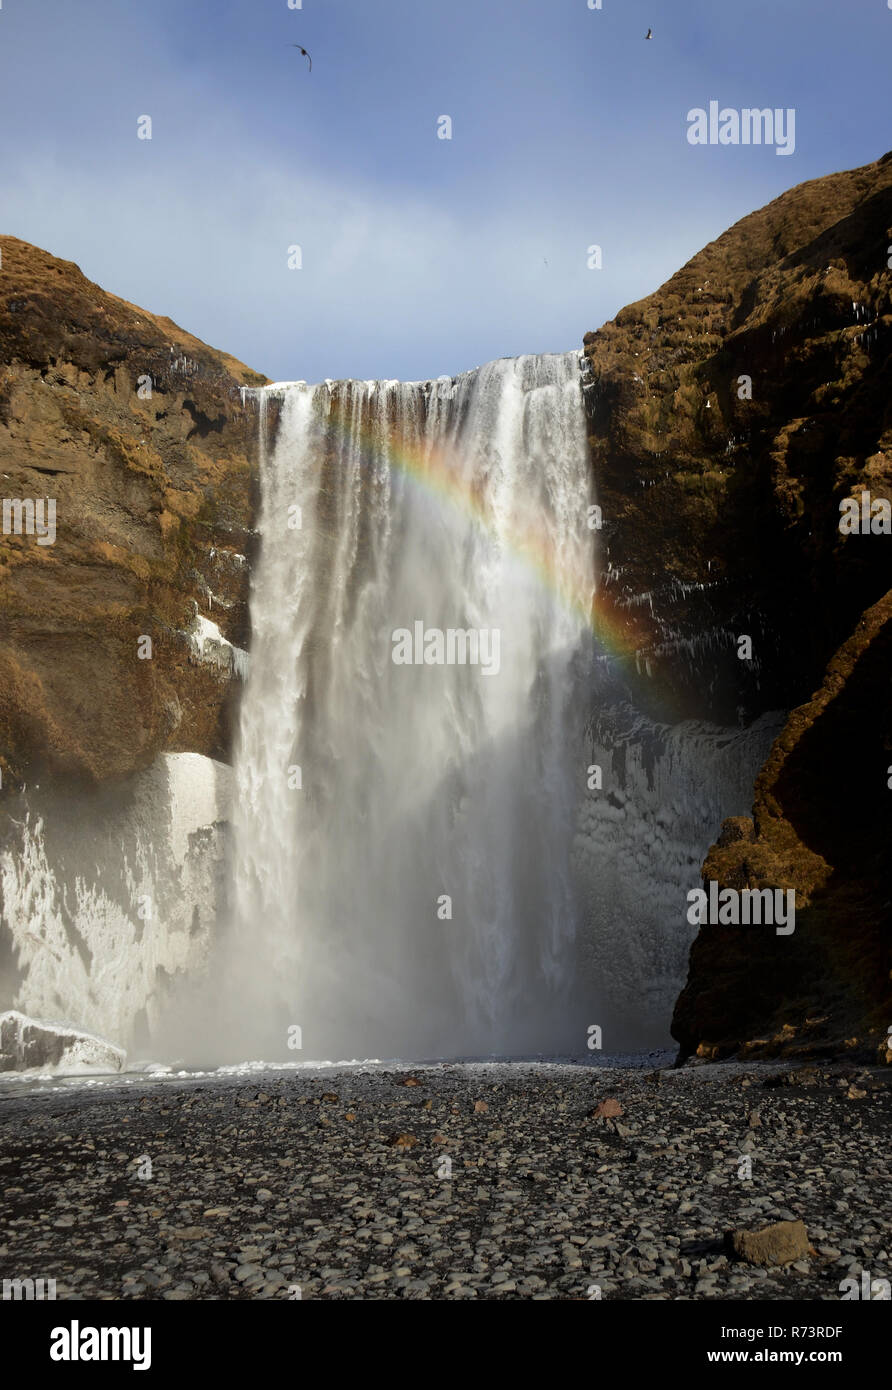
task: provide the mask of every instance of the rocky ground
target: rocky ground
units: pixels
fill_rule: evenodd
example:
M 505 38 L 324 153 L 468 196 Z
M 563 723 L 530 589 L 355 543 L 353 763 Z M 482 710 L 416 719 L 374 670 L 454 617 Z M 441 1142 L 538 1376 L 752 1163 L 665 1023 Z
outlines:
M 151 1299 L 381 1298 L 438 1299 L 590 1299 L 642 1299 L 840 1299 L 840 1280 L 867 1269 L 875 1279 L 892 1275 L 892 1197 L 885 1154 L 892 1111 L 892 1072 L 723 1065 L 656 1072 L 602 1067 L 497 1065 L 284 1073 L 173 1080 L 2 1094 L 0 1278 L 56 1278 L 58 1298 Z M 797 1259 L 783 1266 L 760 1266 L 729 1251 L 725 1233 L 801 1219 L 808 1232 Z M 752 1160 L 752 1179 L 738 1176 L 746 1156 Z

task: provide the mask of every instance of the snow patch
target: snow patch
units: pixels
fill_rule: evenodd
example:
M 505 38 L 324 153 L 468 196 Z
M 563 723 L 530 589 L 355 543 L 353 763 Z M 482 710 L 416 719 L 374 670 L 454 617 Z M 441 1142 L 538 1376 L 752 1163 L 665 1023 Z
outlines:
M 233 675 L 243 680 L 246 679 L 249 659 L 246 651 L 235 646 L 226 639 L 217 625 L 197 612 L 187 632 L 191 652 L 197 661 L 215 666 L 229 675 Z

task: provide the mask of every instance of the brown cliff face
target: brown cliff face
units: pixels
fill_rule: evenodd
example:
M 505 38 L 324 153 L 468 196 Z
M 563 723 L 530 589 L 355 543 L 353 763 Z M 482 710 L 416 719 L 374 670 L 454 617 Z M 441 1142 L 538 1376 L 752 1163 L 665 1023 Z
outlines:
M 656 687 L 673 692 L 676 712 L 733 718 L 735 708 L 795 707 L 756 784 L 754 819 L 729 821 L 703 867 L 703 878 L 728 888 L 796 888 L 796 928 L 793 936 L 776 936 L 772 928 L 703 926 L 692 948 L 688 982 L 677 1004 L 672 1029 L 684 1055 L 823 1050 L 892 1058 L 883 1040 L 892 1021 L 892 813 L 889 678 L 892 653 L 892 535 L 841 535 L 839 503 L 847 496 L 892 497 L 892 154 L 872 165 L 801 185 L 731 228 L 657 291 L 584 340 L 592 374 L 586 390 L 604 525 L 603 601 L 621 613 L 634 595 L 653 590 L 654 617 L 637 623 L 636 643 L 650 656 Z M 737 660 L 735 638 L 752 636 L 755 661 Z M 700 653 L 687 664 L 678 638 L 689 640 Z
M 45 499 L 56 500 L 55 543 L 42 545 L 26 525 L 0 537 L 0 768 L 5 786 L 32 780 L 43 771 L 100 782 L 144 767 L 163 749 L 226 756 L 234 685 L 220 669 L 193 660 L 185 633 L 197 605 L 236 646 L 247 642 L 247 562 L 252 526 L 256 416 L 241 403 L 240 386 L 261 385 L 266 379 L 180 330 L 175 324 L 122 301 L 88 281 L 77 267 L 14 238 L 0 236 L 0 494 L 5 499 Z M 152 637 L 152 659 L 138 657 L 139 638 Z
M 800 185 L 734 226 L 696 256 L 652 296 L 628 307 L 584 342 L 591 373 L 586 390 L 599 499 L 604 512 L 601 602 L 637 629 L 636 643 L 650 658 L 655 688 L 675 694 L 677 711 L 733 717 L 740 704 L 750 713 L 799 703 L 813 690 L 830 656 L 851 632 L 858 615 L 889 588 L 891 538 L 840 536 L 839 499 L 865 490 L 892 498 L 892 252 L 892 157 L 891 153 L 873 165 Z M 737 660 L 735 638 L 745 633 L 754 639 L 754 662 Z M 650 591 L 655 612 L 645 621 L 630 599 Z M 677 639 L 688 639 L 702 654 L 688 665 Z

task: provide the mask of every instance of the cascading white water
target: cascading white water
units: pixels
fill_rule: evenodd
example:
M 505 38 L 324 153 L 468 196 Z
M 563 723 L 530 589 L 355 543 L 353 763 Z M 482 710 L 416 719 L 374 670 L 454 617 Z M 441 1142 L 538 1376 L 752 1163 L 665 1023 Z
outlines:
M 220 989 L 233 995 L 225 1028 L 233 1055 L 287 1056 L 288 1028 L 300 1028 L 304 1056 L 511 1053 L 573 1045 L 564 1022 L 573 988 L 573 940 L 579 923 L 569 861 L 582 777 L 585 675 L 594 570 L 590 468 L 577 353 L 498 361 L 454 380 L 276 385 L 261 392 L 261 416 L 276 407 L 280 416 L 274 449 L 262 459 L 261 552 L 252 591 L 253 640 L 236 769 L 234 911 Z M 482 651 L 477 665 L 424 663 L 395 664 L 395 631 L 479 631 Z

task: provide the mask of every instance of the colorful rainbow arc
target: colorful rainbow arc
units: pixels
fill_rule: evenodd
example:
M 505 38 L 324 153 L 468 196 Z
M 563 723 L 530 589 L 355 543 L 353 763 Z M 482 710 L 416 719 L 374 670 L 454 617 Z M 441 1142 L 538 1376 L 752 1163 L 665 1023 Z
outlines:
M 574 574 L 555 552 L 555 548 L 532 517 L 522 525 L 515 525 L 507 537 L 500 531 L 499 538 L 517 562 L 535 575 L 539 583 L 571 614 L 582 630 L 591 631 L 600 650 L 624 667 L 639 670 L 642 650 L 652 647 L 654 635 L 642 616 L 618 608 L 610 596 L 595 591 L 594 577 L 587 567 Z M 358 441 L 363 459 L 384 456 L 412 484 L 489 533 L 497 534 L 483 499 L 459 465 L 457 458 L 446 447 L 408 441 L 391 423 L 358 421 L 350 416 L 342 403 L 333 396 L 325 428 L 337 441 L 354 447 Z

